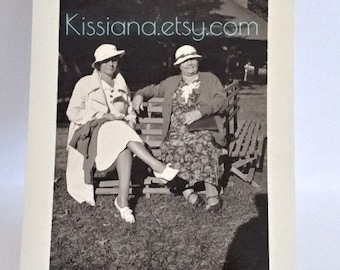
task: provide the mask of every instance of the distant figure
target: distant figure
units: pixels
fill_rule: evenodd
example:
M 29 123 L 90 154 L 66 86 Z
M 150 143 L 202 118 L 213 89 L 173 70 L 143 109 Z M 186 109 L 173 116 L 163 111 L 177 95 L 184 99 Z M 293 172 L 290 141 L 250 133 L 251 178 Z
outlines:
M 228 73 L 229 81 L 231 82 L 234 80 L 239 80 L 243 81 L 245 76 L 245 72 L 244 65 L 245 62 L 243 58 L 242 53 L 241 51 L 232 51 L 228 58 L 227 62 L 229 74 Z
M 248 79 L 248 72 L 250 69 L 254 69 L 254 68 L 251 64 L 251 62 L 246 62 L 248 63 L 244 65 L 244 77 L 243 81 L 245 81 L 245 83 Z
M 175 56 L 175 60 L 174 65 L 180 69 L 181 74 L 169 77 L 157 85 L 151 85 L 137 91 L 133 100 L 133 107 L 139 113 L 141 107 L 144 100 L 155 96 L 160 97 L 164 97 L 163 108 L 163 140 L 160 148 L 163 161 L 171 164 L 180 170 L 178 177 L 170 183 L 176 183 L 176 179 L 186 187 L 182 189 L 182 194 L 189 203 L 195 207 L 202 205 L 204 201 L 194 190 L 193 185 L 203 181 L 206 191 L 206 211 L 218 211 L 221 207 L 222 203 L 218 190 L 218 181 L 222 171 L 219 166 L 219 157 L 222 152 L 221 145 L 225 145 L 225 138 L 223 134 L 223 127 L 222 120 L 219 114 L 223 113 L 226 109 L 227 105 L 226 99 L 222 84 L 216 76 L 208 72 L 198 72 L 198 64 L 201 57 L 197 52 L 195 48 L 189 45 L 184 45 L 177 49 Z M 216 121 L 218 131 L 213 131 L 205 129 L 194 131 L 189 131 L 188 125 L 202 118 L 202 116 L 214 116 L 211 121 Z
M 147 150 L 138 134 L 134 130 L 136 115 L 132 107 L 130 92 L 123 77 L 117 68 L 119 59 L 124 55 L 125 50 L 117 50 L 116 46 L 111 44 L 103 44 L 97 48 L 94 54 L 95 60 L 92 65 L 94 69 L 93 73 L 80 79 L 74 88 L 67 111 L 67 116 L 71 122 L 68 140 L 70 144 L 66 176 L 68 192 L 79 202 L 85 201 L 93 205 L 94 201 L 92 180 L 93 168 L 102 171 L 109 169 L 112 165 L 116 167 L 119 180 L 119 194 L 113 203 L 120 213 L 122 219 L 129 223 L 135 223 L 135 218 L 128 204 L 128 197 L 131 174 L 132 153 L 152 168 L 155 175 L 166 182 L 171 180 L 177 175 L 178 171 L 154 158 Z

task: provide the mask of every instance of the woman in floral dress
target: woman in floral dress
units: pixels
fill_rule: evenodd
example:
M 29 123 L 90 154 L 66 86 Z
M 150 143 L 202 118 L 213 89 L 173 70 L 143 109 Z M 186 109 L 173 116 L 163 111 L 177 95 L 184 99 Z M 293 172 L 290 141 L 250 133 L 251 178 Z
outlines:
M 158 85 L 151 85 L 137 91 L 133 100 L 133 107 L 138 113 L 144 100 L 155 96 L 164 97 L 163 108 L 163 140 L 161 146 L 162 161 L 170 163 L 175 167 L 181 168 L 177 176 L 181 179 L 186 181 L 187 187 L 183 192 L 183 194 L 190 204 L 197 206 L 203 203 L 203 199 L 196 193 L 192 187 L 197 182 L 203 181 L 205 186 L 207 198 L 206 203 L 206 209 L 209 211 L 218 211 L 221 207 L 221 200 L 218 194 L 218 181 L 221 174 L 219 167 L 219 157 L 225 144 L 222 120 L 219 115 L 225 111 L 227 104 L 222 85 L 217 77 L 211 73 L 207 72 L 198 72 L 198 59 L 202 57 L 197 53 L 195 48 L 188 45 L 179 47 L 175 54 L 176 62 L 173 64 L 181 69 L 181 74 L 167 78 Z M 214 132 L 207 130 L 193 131 L 189 131 L 188 125 L 207 115 L 213 115 L 220 132 Z

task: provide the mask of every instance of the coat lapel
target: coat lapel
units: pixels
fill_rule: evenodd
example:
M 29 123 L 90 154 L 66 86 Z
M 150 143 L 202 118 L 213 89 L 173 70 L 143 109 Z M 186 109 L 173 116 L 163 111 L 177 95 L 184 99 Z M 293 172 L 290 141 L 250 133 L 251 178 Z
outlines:
M 107 107 L 108 109 L 108 106 L 104 91 L 102 88 L 99 74 L 97 70 L 94 70 L 92 76 L 93 74 L 93 80 L 90 81 L 90 84 L 88 89 L 90 89 L 88 95 L 91 95 L 91 99 L 97 103 L 98 103 Z

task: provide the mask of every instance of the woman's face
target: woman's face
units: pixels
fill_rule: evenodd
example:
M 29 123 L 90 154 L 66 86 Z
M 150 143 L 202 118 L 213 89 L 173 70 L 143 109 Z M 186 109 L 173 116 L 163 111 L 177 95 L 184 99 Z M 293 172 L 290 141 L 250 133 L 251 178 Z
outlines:
M 197 74 L 198 70 L 198 60 L 196 59 L 189 59 L 182 63 L 181 63 L 179 67 L 181 71 L 184 76 L 192 76 L 196 74 Z
M 117 69 L 119 58 L 120 57 L 113 57 L 108 59 L 107 59 L 101 62 L 99 69 L 100 72 L 109 76 L 113 76 L 115 73 Z

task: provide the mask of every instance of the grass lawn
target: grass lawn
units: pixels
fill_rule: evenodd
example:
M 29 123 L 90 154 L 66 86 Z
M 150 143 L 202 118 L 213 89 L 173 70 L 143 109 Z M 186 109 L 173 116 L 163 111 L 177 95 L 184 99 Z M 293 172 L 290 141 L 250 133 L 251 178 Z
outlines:
M 223 206 L 219 213 L 207 213 L 204 208 L 194 209 L 180 196 L 168 195 L 152 195 L 150 199 L 143 197 L 138 199 L 135 210 L 137 222 L 132 225 L 122 222 L 113 205 L 113 196 L 101 195 L 97 197 L 97 203 L 95 207 L 85 204 L 79 204 L 68 195 L 65 181 L 67 128 L 60 126 L 57 130 L 56 157 L 56 176 L 61 178 L 55 185 L 53 208 L 53 215 L 51 243 L 51 269 L 162 269 L 202 269 L 257 270 L 268 269 L 268 253 L 267 198 L 267 162 L 265 157 L 263 171 L 255 173 L 255 180 L 261 187 L 255 188 L 243 182 L 233 175 L 229 179 L 229 185 L 222 196 Z M 239 120 L 251 118 L 266 120 L 266 86 L 244 87 L 240 95 L 240 103 Z

